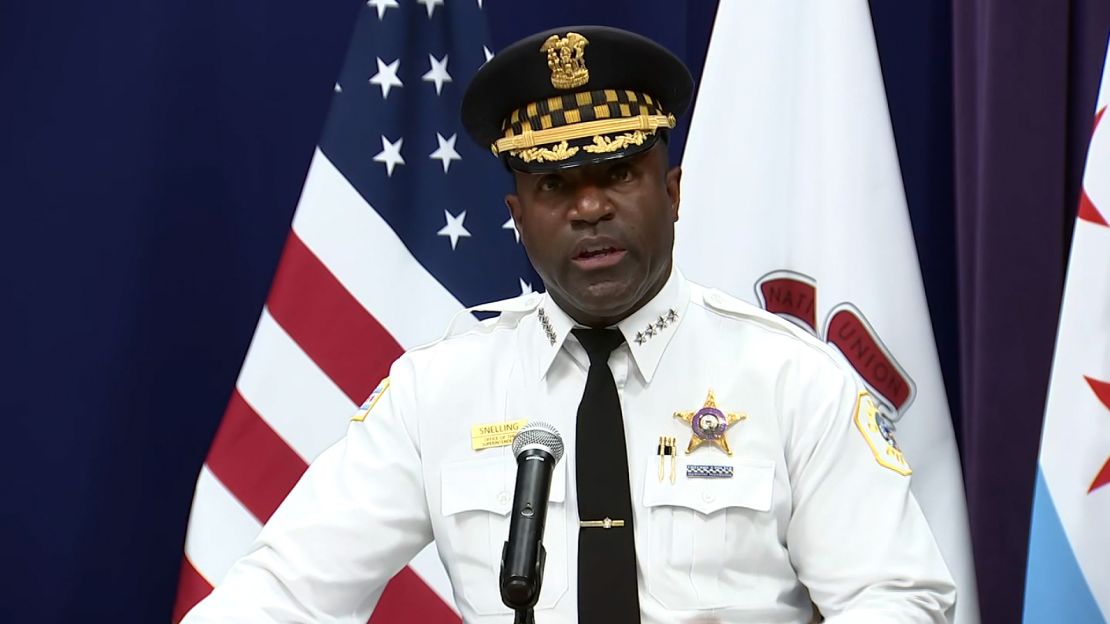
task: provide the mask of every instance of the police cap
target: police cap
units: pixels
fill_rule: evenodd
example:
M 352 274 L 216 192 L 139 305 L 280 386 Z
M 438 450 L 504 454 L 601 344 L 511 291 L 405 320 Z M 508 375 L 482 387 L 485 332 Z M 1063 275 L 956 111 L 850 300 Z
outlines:
M 480 68 L 464 94 L 461 110 L 463 124 L 474 141 L 498 155 L 512 169 L 535 174 L 626 157 L 650 149 L 687 109 L 693 90 L 693 79 L 684 64 L 667 49 L 640 35 L 614 28 L 599 26 L 571 26 L 535 34 L 505 48 Z

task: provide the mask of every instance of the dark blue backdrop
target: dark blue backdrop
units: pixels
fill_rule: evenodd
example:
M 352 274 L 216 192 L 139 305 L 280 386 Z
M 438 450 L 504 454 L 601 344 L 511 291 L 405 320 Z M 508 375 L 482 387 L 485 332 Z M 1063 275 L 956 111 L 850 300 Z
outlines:
M 5 234 L 0 253 L 3 389 L 0 406 L 7 430 L 0 528 L 5 543 L 0 622 L 114 621 L 157 622 L 169 620 L 194 480 L 230 393 L 269 285 L 360 2 L 233 0 L 182 3 L 114 0 L 66 4 L 10 0 L 0 5 L 0 182 Z M 954 227 L 951 17 L 949 4 L 876 2 L 872 8 L 918 248 L 952 405 L 959 406 Z M 563 23 L 598 22 L 633 28 L 677 50 L 699 74 L 716 3 L 691 3 L 677 16 L 671 2 L 535 3 L 534 8 L 487 0 L 496 47 L 527 33 Z M 1024 567 L 1023 548 L 1015 543 L 1010 565 Z M 1003 601 L 1019 603 L 1019 586 Z
M 0 532 L 5 542 L 0 622 L 167 622 L 193 483 L 256 323 L 320 127 L 357 3 L 253 0 L 173 2 L 115 0 L 61 3 L 14 0 L 0 3 L 0 58 L 3 215 L 3 406 L 7 426 Z

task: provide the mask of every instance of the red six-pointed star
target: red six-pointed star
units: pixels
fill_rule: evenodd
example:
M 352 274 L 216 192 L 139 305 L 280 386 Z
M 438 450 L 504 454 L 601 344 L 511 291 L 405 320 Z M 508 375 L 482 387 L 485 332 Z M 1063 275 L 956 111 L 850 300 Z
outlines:
M 1093 391 L 1103 405 L 1110 411 L 1110 382 L 1099 381 L 1090 377 L 1084 376 Z M 1110 483 L 1110 456 L 1094 479 L 1088 491 L 1090 493 L 1099 488 Z

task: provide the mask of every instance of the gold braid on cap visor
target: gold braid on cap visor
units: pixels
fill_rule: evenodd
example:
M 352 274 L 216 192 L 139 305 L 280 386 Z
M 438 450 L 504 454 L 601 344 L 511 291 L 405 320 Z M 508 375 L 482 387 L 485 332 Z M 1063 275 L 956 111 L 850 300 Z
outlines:
M 524 129 L 520 135 L 499 139 L 492 147 L 493 154 L 499 154 L 507 151 L 527 162 L 549 160 L 558 161 L 573 157 L 581 148 L 568 146 L 567 141 L 590 136 L 594 137 L 594 144 L 585 146 L 585 150 L 592 153 L 612 152 L 632 144 L 641 145 L 649 134 L 653 134 L 659 127 L 672 128 L 676 125 L 673 115 L 642 115 L 632 118 L 598 120 L 538 131 Z M 625 132 L 612 138 L 603 135 Z M 538 146 L 546 146 L 552 144 L 557 144 L 547 149 Z
M 676 122 L 673 115 L 664 113 L 657 101 L 645 94 L 611 89 L 607 90 L 563 95 L 536 102 L 514 112 L 503 124 L 505 134 L 490 147 L 495 156 L 506 152 L 527 162 L 562 161 L 574 156 L 581 150 L 591 153 L 610 153 L 632 145 L 640 145 L 659 128 L 673 128 Z M 593 137 L 593 144 L 570 146 L 567 141 Z

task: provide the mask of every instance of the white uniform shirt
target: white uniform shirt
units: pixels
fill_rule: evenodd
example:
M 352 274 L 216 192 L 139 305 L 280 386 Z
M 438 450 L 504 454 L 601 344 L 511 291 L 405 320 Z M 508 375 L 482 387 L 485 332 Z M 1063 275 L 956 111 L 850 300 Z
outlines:
M 894 457 L 857 412 L 862 390 L 848 365 L 825 345 L 779 318 L 719 293 L 690 284 L 676 271 L 652 302 L 617 325 L 628 341 L 609 358 L 623 408 L 643 623 L 710 622 L 807 623 L 814 617 L 813 604 L 829 622 L 945 622 L 950 616 L 956 589 L 909 487 L 909 478 L 881 464 Z M 548 421 L 561 431 L 567 450 L 553 481 L 544 540 L 547 556 L 543 587 L 535 613 L 539 624 L 576 623 L 578 518 L 575 491 L 575 419 L 589 364 L 585 351 L 570 332 L 576 324 L 545 295 L 536 294 L 490 306 L 502 315 L 474 329 L 405 354 L 392 366 L 389 383 L 362 420 L 353 421 L 345 439 L 319 457 L 264 528 L 253 552 L 234 566 L 223 583 L 185 619 L 186 624 L 245 622 L 365 622 L 386 581 L 433 538 L 447 569 L 464 622 L 479 624 L 513 622 L 498 592 L 499 559 L 508 531 L 516 468 L 509 446 L 472 450 L 473 426 L 523 419 Z M 709 444 L 685 454 L 693 431 L 674 413 L 701 409 L 711 389 L 721 411 L 746 416 L 726 431 L 732 456 Z M 680 450 L 674 484 L 669 460 L 659 480 L 659 436 L 676 436 Z M 730 466 L 733 477 L 713 479 L 687 477 L 686 464 Z

